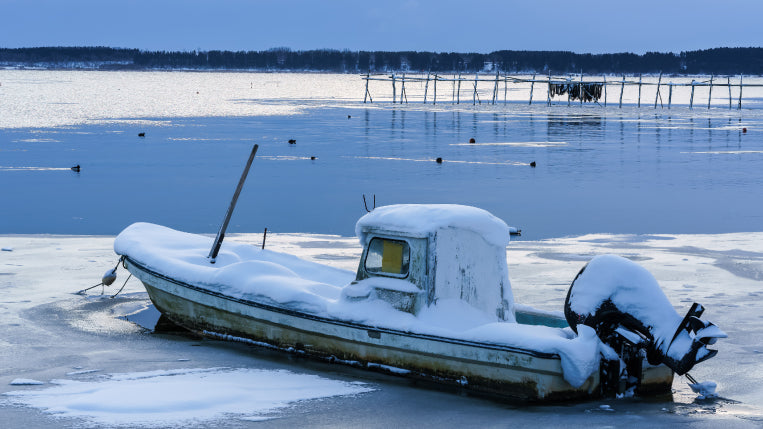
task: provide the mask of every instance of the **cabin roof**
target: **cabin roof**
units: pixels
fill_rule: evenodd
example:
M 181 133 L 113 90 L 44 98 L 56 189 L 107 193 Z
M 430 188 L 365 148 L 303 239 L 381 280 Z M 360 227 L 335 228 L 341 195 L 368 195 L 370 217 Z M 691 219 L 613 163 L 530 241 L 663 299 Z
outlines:
M 365 244 L 365 237 L 368 232 L 376 231 L 378 232 L 391 231 L 415 237 L 423 237 L 442 229 L 452 228 L 472 231 L 482 236 L 488 243 L 500 247 L 504 247 L 508 244 L 510 236 L 509 228 L 505 222 L 485 210 L 469 206 L 450 204 L 401 204 L 378 207 L 359 219 L 356 225 L 355 231 L 362 244 Z

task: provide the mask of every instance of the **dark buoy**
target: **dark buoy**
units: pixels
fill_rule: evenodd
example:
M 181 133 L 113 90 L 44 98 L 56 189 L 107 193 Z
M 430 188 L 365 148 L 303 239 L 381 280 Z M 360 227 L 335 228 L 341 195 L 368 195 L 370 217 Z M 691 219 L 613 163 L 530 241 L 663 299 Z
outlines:
M 476 140 L 474 138 L 470 138 L 469 143 L 476 143 Z
M 290 144 L 296 144 L 296 140 L 294 139 L 289 139 L 288 142 Z
M 75 172 L 80 172 L 80 165 L 76 165 L 72 167 L 71 166 L 71 170 Z
M 747 128 L 745 126 L 742 130 L 743 133 L 746 133 L 747 132 Z
M 109 286 L 114 283 L 117 277 L 116 272 L 116 268 L 112 268 L 114 269 L 109 270 L 103 275 L 102 280 L 103 285 L 108 286 Z
M 350 119 L 351 119 L 351 115 L 348 115 L 347 118 Z
M 436 163 L 441 164 L 442 164 L 443 160 L 441 157 L 439 157 L 435 159 Z
M 145 137 L 145 132 L 141 132 L 137 135 L 140 137 Z
M 315 160 L 317 158 L 315 156 L 311 156 L 310 158 L 311 160 Z
M 536 167 L 536 162 L 534 161 L 533 160 L 530 164 L 531 167 L 534 168 Z

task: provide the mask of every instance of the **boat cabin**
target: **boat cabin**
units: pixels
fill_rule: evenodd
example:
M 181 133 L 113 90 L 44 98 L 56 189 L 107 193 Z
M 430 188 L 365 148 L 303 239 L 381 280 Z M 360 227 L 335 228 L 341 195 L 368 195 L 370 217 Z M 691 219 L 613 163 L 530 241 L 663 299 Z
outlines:
M 457 205 L 391 205 L 377 208 L 360 219 L 356 225 L 356 233 L 363 248 L 356 278 L 343 292 L 346 299 L 361 300 L 371 297 L 388 301 L 394 308 L 416 314 L 424 307 L 435 304 L 441 300 L 461 300 L 493 317 L 497 321 L 514 321 L 513 301 L 506 259 L 506 247 L 509 243 L 510 229 L 504 222 L 486 211 L 477 208 Z

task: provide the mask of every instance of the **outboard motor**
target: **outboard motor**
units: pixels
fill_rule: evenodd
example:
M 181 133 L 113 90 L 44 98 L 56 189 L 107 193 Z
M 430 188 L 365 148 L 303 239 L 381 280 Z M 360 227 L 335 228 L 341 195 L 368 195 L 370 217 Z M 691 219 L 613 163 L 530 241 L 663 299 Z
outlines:
M 664 364 L 680 375 L 685 374 L 696 364 L 714 356 L 718 351 L 706 348 L 720 338 L 725 338 L 726 334 L 713 324 L 699 318 L 705 308 L 695 302 L 683 318 L 676 312 L 654 278 L 646 269 L 624 258 L 613 255 L 602 255 L 594 258 L 578 273 L 568 292 L 564 309 L 566 319 L 572 329 L 577 333 L 577 325 L 583 324 L 594 328 L 599 338 L 616 352 L 620 359 L 605 359 L 600 368 L 602 390 L 605 395 L 624 392 L 632 388 L 639 389 L 644 358 L 652 365 Z

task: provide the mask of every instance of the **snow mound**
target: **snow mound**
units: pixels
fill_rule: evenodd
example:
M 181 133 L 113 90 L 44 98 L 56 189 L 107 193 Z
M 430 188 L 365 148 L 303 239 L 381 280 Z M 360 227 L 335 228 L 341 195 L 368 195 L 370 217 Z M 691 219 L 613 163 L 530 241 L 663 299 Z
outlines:
M 699 395 L 697 399 L 705 399 L 714 398 L 718 396 L 716 392 L 717 384 L 712 381 L 705 381 L 703 382 L 693 383 L 689 383 L 690 388 Z
M 8 384 L 13 385 L 41 385 L 45 384 L 44 382 L 32 379 L 30 379 L 18 378 L 13 380 Z

